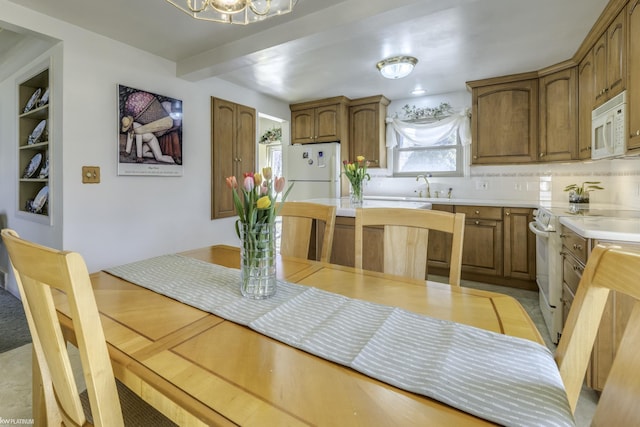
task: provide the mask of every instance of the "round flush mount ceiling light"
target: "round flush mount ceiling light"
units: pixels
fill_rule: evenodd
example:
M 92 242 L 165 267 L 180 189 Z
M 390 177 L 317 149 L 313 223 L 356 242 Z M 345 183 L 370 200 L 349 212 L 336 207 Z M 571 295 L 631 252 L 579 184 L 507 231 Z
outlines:
M 415 57 L 407 56 L 397 56 L 393 57 L 387 58 L 377 63 L 376 66 L 383 77 L 390 79 L 397 79 L 405 77 L 411 73 L 418 61 Z

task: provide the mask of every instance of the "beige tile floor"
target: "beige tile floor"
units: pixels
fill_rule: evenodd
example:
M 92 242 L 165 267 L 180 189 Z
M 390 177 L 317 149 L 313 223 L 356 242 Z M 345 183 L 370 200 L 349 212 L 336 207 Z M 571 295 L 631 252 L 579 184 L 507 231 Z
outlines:
M 16 349 L 0 354 L 0 365 L 2 369 L 2 376 L 0 380 L 0 426 L 11 425 L 23 422 L 14 420 L 30 420 L 32 416 L 31 409 L 31 366 L 32 348 L 31 343 Z M 555 347 L 551 342 L 540 312 L 537 306 L 537 292 L 526 291 L 474 282 L 463 281 L 461 285 L 470 287 L 504 293 L 517 298 L 533 319 L 550 349 L 554 351 Z M 575 415 L 577 427 L 589 427 L 597 402 L 597 394 L 592 390 L 584 388 L 581 394 Z M 80 367 L 79 356 L 74 346 L 69 347 L 70 352 L 75 370 L 79 371 Z M 84 389 L 83 384 L 77 384 L 80 390 Z M 443 281 L 437 277 L 433 278 L 429 279 Z M 82 378 L 81 374 L 75 378 Z

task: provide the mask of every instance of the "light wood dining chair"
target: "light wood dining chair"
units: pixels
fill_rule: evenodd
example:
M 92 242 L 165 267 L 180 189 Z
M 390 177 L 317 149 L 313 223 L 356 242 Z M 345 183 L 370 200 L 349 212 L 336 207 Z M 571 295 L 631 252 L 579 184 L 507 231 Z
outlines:
M 569 313 L 555 356 L 572 411 L 575 411 L 602 316 L 611 291 L 629 296 L 635 299 L 629 320 L 619 345 L 608 377 L 596 408 L 592 426 L 640 426 L 640 251 L 637 247 L 631 248 L 598 245 L 591 253 Z
M 333 242 L 335 223 L 336 207 L 327 205 L 305 202 L 284 202 L 281 206 L 278 215 L 282 217 L 282 225 L 280 253 L 286 256 L 292 256 L 307 259 L 311 242 L 313 221 L 320 221 L 324 224 L 324 235 L 320 255 L 320 261 L 326 262 L 330 262 Z
M 427 270 L 427 258 L 429 230 L 436 230 L 452 234 L 451 256 L 450 261 L 449 284 L 453 286 L 460 286 L 462 253 L 465 215 L 461 213 L 453 213 L 421 209 L 387 208 L 357 208 L 356 212 L 355 227 L 355 268 L 362 268 L 363 264 L 364 227 L 373 226 L 384 226 L 383 243 L 383 272 L 395 275 L 406 276 L 425 281 Z
M 0 234 L 6 246 L 19 290 L 32 338 L 36 362 L 34 376 L 39 369 L 40 378 L 34 377 L 34 396 L 42 395 L 42 403 L 36 397 L 33 411 L 43 415 L 50 426 L 78 426 L 91 425 L 102 426 L 143 425 L 175 425 L 165 417 L 115 380 L 104 334 L 86 265 L 79 253 L 51 249 L 22 239 L 13 230 L 3 229 Z M 65 292 L 69 306 L 86 386 L 86 396 L 80 397 L 70 361 L 65 338 L 57 316 L 53 295 L 56 290 Z M 89 401 L 90 411 L 85 412 L 82 401 Z M 127 392 L 118 394 L 118 387 Z M 121 407 L 127 407 L 127 412 L 123 414 Z

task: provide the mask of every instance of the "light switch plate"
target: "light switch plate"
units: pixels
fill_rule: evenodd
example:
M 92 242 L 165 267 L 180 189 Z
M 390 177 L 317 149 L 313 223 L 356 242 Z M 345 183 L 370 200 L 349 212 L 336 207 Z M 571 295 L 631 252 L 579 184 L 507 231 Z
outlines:
M 100 167 L 96 166 L 82 166 L 82 183 L 93 183 L 95 184 L 100 183 Z

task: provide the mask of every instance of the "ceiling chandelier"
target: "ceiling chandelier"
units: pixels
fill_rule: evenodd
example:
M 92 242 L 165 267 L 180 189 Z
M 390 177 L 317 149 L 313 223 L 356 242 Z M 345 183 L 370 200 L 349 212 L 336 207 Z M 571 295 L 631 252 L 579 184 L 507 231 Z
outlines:
M 298 0 L 165 0 L 181 10 L 196 19 L 210 21 L 225 23 L 246 25 L 253 22 L 257 22 L 271 17 L 285 14 L 291 12 Z
M 382 76 L 389 79 L 397 79 L 405 77 L 411 73 L 418 61 L 415 57 L 407 56 L 395 56 L 379 61 L 376 65 Z

